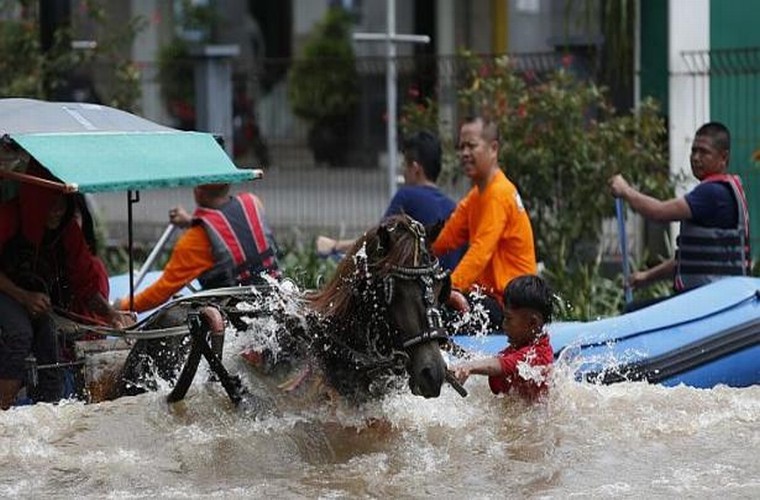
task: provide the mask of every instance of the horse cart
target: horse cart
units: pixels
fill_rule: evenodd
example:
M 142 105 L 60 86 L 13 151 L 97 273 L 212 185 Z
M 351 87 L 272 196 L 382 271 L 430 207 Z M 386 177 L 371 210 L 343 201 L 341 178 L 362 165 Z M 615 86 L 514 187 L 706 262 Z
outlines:
M 307 387 L 321 387 L 323 393 L 361 400 L 388 392 L 405 375 L 412 393 L 435 398 L 447 380 L 451 383 L 440 348 L 447 338 L 438 309 L 439 298 L 446 293 L 448 278 L 428 251 L 423 227 L 407 217 L 396 217 L 368 230 L 340 265 L 333 280 L 320 291 L 303 292 L 292 284 L 270 280 L 267 284 L 202 291 L 183 296 L 155 310 L 132 327 L 122 330 L 85 322 L 64 313 L 54 315 L 63 354 L 57 364 L 39 365 L 30 356 L 27 384 L 33 385 L 40 370 L 63 370 L 68 376 L 68 396 L 95 402 L 158 387 L 147 380 L 146 373 L 161 375 L 170 385 L 169 402 L 184 398 L 202 357 L 234 403 L 246 395 L 240 379 L 227 371 L 218 339 L 233 331 L 238 339 L 233 356 L 262 375 L 277 377 L 275 386 L 295 394 Z M 0 133 L 3 153 L 0 162 L 3 198 L 11 197 L 16 183 L 34 183 L 66 193 L 124 192 L 128 226 L 129 270 L 127 277 L 130 298 L 135 292 L 133 248 L 133 205 L 140 202 L 140 191 L 215 183 L 239 183 L 259 178 L 262 171 L 236 168 L 213 134 L 175 130 L 116 109 L 94 104 L 45 102 L 28 99 L 0 99 Z M 30 157 L 45 168 L 54 180 L 38 177 L 24 168 Z

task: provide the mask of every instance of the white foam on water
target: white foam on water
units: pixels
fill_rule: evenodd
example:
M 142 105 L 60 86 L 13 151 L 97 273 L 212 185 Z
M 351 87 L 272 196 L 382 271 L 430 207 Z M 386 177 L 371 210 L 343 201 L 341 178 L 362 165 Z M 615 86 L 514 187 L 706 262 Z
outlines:
M 209 383 L 203 363 L 184 401 L 170 405 L 164 401 L 171 387 L 161 384 L 158 392 L 90 406 L 75 402 L 15 408 L 0 414 L 0 497 L 164 498 L 216 498 L 267 497 L 280 498 L 410 497 L 479 498 L 530 497 L 548 498 L 693 497 L 760 498 L 760 466 L 756 456 L 760 443 L 760 386 L 741 389 L 718 387 L 710 390 L 631 383 L 601 386 L 575 381 L 572 355 L 556 364 L 551 372 L 549 394 L 535 405 L 511 396 L 493 396 L 484 377 L 471 376 L 466 385 L 469 394 L 465 399 L 445 385 L 439 398 L 426 399 L 410 395 L 403 382 L 391 396 L 362 406 L 315 404 L 285 396 L 253 374 L 239 352 L 254 345 L 275 350 L 277 325 L 266 318 L 252 320 L 248 332 L 227 332 L 223 364 L 253 392 L 255 405 L 234 408 L 219 383 Z

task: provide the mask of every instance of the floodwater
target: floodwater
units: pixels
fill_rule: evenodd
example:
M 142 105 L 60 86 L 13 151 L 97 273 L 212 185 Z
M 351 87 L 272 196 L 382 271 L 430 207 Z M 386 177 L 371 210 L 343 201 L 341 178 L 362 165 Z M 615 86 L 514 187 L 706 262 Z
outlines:
M 89 406 L 78 402 L 15 408 L 0 414 L 0 498 L 596 498 L 760 498 L 760 386 L 742 389 L 720 387 L 710 390 L 629 383 L 598 387 L 573 381 L 567 369 L 558 364 L 549 398 L 536 406 L 490 394 L 484 377 L 473 377 L 466 383 L 471 395 L 464 399 L 447 386 L 439 399 L 427 400 L 401 392 L 361 408 L 297 405 L 262 411 L 260 405 L 231 406 L 219 385 L 198 378 L 185 401 L 170 406 L 165 402 L 166 390 Z M 243 367 L 230 353 L 225 360 L 235 372 Z M 251 387 L 256 381 L 247 376 L 243 381 Z

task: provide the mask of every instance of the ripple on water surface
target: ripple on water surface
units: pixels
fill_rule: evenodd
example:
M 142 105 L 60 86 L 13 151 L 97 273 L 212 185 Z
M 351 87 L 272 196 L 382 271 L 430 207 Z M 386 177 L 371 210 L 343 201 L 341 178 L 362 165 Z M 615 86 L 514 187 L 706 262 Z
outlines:
M 469 397 L 463 399 L 447 386 L 439 399 L 427 400 L 402 393 L 357 409 L 282 407 L 263 413 L 232 408 L 217 385 L 196 382 L 185 401 L 169 407 L 164 401 L 166 391 L 95 405 L 72 403 L 15 408 L 0 415 L 0 497 L 155 497 L 176 498 L 268 496 L 279 497 L 458 497 L 497 498 L 506 495 L 563 498 L 571 495 L 600 498 L 662 496 L 692 496 L 757 497 L 760 493 L 760 466 L 755 454 L 760 447 L 760 388 L 703 390 L 684 387 L 668 388 L 637 383 L 597 386 L 576 383 L 560 369 L 556 371 L 552 391 L 545 402 L 535 405 L 492 396 L 483 377 L 468 380 Z

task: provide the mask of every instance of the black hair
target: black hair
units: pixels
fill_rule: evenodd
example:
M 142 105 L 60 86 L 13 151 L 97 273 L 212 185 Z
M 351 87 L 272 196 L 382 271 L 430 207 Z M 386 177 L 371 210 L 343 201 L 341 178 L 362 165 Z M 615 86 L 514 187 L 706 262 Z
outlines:
M 439 140 L 436 135 L 428 130 L 420 130 L 404 140 L 403 147 L 403 152 L 406 161 L 415 161 L 420 164 L 427 178 L 432 182 L 436 182 L 440 174 L 441 170 L 442 148 Z
M 544 323 L 552 322 L 553 313 L 554 297 L 553 292 L 545 280 L 536 275 L 522 275 L 511 280 L 506 287 L 503 295 L 505 307 L 524 308 L 528 308 L 539 312 L 542 316 Z
M 198 186 L 204 193 L 207 196 L 215 198 L 226 196 L 230 190 L 230 183 L 218 183 L 216 184 L 204 184 Z
M 469 116 L 464 119 L 463 124 L 470 124 L 480 122 L 482 123 L 482 127 L 481 136 L 484 141 L 488 142 L 495 141 L 499 142 L 499 129 L 497 123 L 489 119 L 482 116 Z
M 98 255 L 98 246 L 96 237 L 94 220 L 90 211 L 84 195 L 80 193 L 73 194 L 74 205 L 75 210 L 78 210 L 81 216 L 82 224 L 82 231 L 87 245 L 92 255 Z
M 724 124 L 719 122 L 709 122 L 702 125 L 697 131 L 695 135 L 698 136 L 709 137 L 713 145 L 714 146 L 721 151 L 730 151 L 730 142 L 731 144 L 730 132 Z

